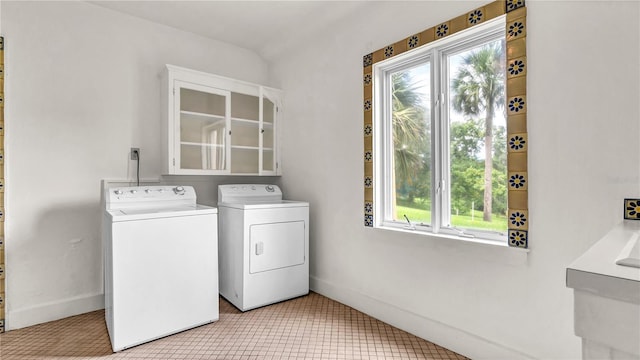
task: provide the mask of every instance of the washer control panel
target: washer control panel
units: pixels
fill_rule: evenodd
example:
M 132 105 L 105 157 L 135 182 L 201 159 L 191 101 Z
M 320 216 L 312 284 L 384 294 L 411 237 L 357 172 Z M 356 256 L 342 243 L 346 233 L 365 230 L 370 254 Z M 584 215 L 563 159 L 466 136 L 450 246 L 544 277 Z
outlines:
M 196 203 L 196 196 L 195 189 L 191 186 L 140 186 L 138 187 L 115 187 L 106 189 L 105 194 L 105 202 L 109 208 L 138 204 L 153 203 L 155 204 L 165 202 L 171 204 L 178 201 L 182 203 Z

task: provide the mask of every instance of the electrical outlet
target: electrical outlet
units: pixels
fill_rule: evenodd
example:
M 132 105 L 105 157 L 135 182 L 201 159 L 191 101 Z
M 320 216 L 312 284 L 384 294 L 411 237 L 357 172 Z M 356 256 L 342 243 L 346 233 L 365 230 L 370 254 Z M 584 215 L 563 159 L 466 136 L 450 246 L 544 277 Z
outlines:
M 140 150 L 139 148 L 131 148 L 130 159 L 133 160 L 139 160 L 139 156 Z

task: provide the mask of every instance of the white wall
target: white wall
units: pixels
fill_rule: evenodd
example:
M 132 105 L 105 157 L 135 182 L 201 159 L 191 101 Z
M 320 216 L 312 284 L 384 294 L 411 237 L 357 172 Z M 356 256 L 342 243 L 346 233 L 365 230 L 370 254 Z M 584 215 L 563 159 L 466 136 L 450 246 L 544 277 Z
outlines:
M 363 227 L 363 192 L 362 59 L 363 55 L 478 6 L 484 2 L 368 2 L 357 15 L 332 25 L 292 53 L 285 54 L 271 65 L 271 79 L 286 92 L 284 105 L 288 120 L 283 137 L 284 186 L 291 197 L 311 201 L 311 270 L 313 289 L 393 324 L 475 358 L 509 358 L 574 359 L 580 357 L 580 341 L 573 333 L 572 292 L 565 287 L 565 267 L 622 219 L 622 199 L 626 196 L 640 196 L 640 73 L 639 2 L 528 1 L 528 92 L 530 208 L 530 254 L 513 250 Z
M 100 179 L 132 179 L 135 175 L 134 164 L 127 159 L 130 147 L 141 147 L 141 177 L 158 179 L 160 170 L 160 72 L 166 63 L 264 84 L 268 78 L 266 63 L 253 52 L 121 14 L 84 2 L 3 2 L 0 32 L 5 36 L 6 109 L 6 268 L 7 328 L 12 329 L 101 308 L 103 303 L 100 231 Z

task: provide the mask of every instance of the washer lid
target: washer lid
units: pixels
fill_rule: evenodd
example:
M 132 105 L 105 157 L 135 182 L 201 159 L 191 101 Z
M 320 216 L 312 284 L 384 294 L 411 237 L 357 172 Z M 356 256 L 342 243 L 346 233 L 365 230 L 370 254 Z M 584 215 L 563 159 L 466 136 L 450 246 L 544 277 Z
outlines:
M 112 210 L 107 210 L 107 213 L 113 222 L 150 219 L 159 218 L 171 218 L 187 216 L 191 216 L 213 214 L 218 214 L 218 208 L 196 204 L 193 205 L 186 205 L 170 207 L 151 207 L 131 208 Z
M 239 209 L 243 210 L 264 209 L 290 208 L 295 207 L 310 207 L 308 202 L 285 200 L 277 200 L 275 201 L 256 201 L 252 202 L 250 201 L 243 203 L 226 203 L 224 202 L 218 203 L 218 207 L 223 207 Z

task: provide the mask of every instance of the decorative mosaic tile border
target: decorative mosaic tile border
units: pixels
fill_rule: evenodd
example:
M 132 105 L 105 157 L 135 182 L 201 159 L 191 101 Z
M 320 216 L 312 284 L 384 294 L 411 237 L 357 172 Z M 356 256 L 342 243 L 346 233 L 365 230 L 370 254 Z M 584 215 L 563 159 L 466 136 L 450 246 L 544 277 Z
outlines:
M 526 80 L 527 69 L 526 44 L 526 8 L 524 0 L 497 0 L 454 18 L 363 56 L 363 72 L 364 150 L 364 226 L 373 227 L 375 215 L 373 211 L 374 207 L 373 188 L 375 181 L 373 170 L 373 159 L 375 155 L 372 149 L 374 127 L 372 116 L 373 99 L 372 94 L 372 65 L 378 62 L 432 42 L 489 20 L 506 14 L 506 62 L 507 76 L 506 81 L 507 104 L 508 197 L 508 214 L 509 218 L 508 231 L 508 246 L 527 248 L 529 223 L 528 208 L 528 171 L 527 156 L 528 150 Z
M 640 198 L 628 198 L 624 200 L 624 220 L 640 220 Z
M 4 37 L 0 37 L 0 333 L 3 333 L 5 329 L 5 273 L 4 238 L 4 221 L 5 217 L 4 204 L 4 152 L 4 77 Z

